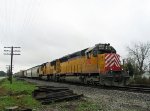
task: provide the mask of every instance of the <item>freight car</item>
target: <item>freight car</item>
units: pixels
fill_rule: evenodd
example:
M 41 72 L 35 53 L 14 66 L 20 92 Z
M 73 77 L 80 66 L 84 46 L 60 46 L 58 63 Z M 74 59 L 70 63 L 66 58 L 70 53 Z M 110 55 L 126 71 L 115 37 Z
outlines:
M 28 78 L 39 78 L 39 66 L 40 68 L 39 64 L 38 66 L 33 67 L 26 70 L 24 70 L 24 76 Z
M 86 84 L 98 84 L 102 85 L 115 86 L 126 85 L 128 81 L 129 77 L 128 73 L 125 72 L 122 68 L 120 61 L 120 56 L 117 54 L 115 49 L 109 44 L 96 44 L 95 46 L 88 48 L 82 50 L 65 56 L 61 58 L 54 60 L 50 62 L 44 63 L 43 64 L 36 67 L 36 73 L 33 74 L 37 76 L 33 76 L 32 74 L 33 68 L 27 70 L 27 74 L 26 77 L 36 77 L 40 78 L 47 77 L 48 80 L 63 81 L 71 81 L 78 82 Z
M 27 70 L 20 70 L 20 71 L 14 74 L 13 76 L 16 77 L 26 77 L 25 72 Z

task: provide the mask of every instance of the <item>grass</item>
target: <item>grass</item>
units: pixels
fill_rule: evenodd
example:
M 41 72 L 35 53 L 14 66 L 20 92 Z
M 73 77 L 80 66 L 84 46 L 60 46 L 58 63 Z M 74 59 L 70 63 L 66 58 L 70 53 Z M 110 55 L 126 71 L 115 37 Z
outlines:
M 13 84 L 10 84 L 8 80 L 6 79 L 4 80 L 2 80 L 4 81 L 0 83 L 0 111 L 4 110 L 5 107 L 17 106 L 22 107 L 32 108 L 37 107 L 41 104 L 40 103 L 34 99 L 33 99 L 31 95 L 32 95 L 32 91 L 36 88 L 36 86 L 32 84 L 30 84 L 24 81 L 18 81 L 14 79 L 13 80 Z
M 6 80 L 5 80 L 1 86 L 8 90 L 14 92 L 12 93 L 22 92 L 26 92 L 27 94 L 31 94 L 32 92 L 36 87 L 35 85 L 28 83 L 24 81 L 19 81 L 21 80 L 18 81 L 14 79 L 13 80 L 13 84 L 10 84 L 10 82 Z
M 41 105 L 39 102 L 32 98 L 32 92 L 36 87 L 36 86 L 30 83 L 27 83 L 27 82 L 14 79 L 13 80 L 13 84 L 9 84 L 11 83 L 6 79 L 0 82 L 0 111 L 3 111 L 5 107 L 17 106 L 19 107 L 26 108 L 30 108 L 40 111 L 43 109 L 53 111 L 102 111 L 103 107 L 102 105 L 94 102 L 91 102 L 90 99 L 85 98 L 85 97 L 78 100 L 68 101 L 68 102 L 66 101 L 57 103 L 53 103 L 48 105 Z
M 5 107 L 16 106 L 22 107 L 23 108 L 27 108 L 25 107 L 29 108 L 33 108 L 37 106 L 38 106 L 38 104 L 36 100 L 32 99 L 32 97 L 28 95 L 24 95 L 19 97 L 13 96 L 5 96 L 0 98 L 0 110 L 4 110 Z

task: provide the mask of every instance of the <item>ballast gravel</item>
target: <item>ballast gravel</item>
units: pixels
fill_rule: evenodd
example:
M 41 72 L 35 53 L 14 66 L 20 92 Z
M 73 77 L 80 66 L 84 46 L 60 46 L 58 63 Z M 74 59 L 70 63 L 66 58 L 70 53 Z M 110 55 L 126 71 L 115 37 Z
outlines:
M 23 79 L 29 82 L 34 83 L 38 85 L 48 85 L 58 87 L 67 87 L 75 92 L 75 93 L 80 94 L 84 94 L 84 96 L 88 98 L 92 101 L 96 103 L 101 105 L 102 106 L 104 111 L 150 111 L 150 94 L 137 93 L 133 92 L 122 91 L 116 90 L 112 90 L 96 88 L 73 85 L 72 84 L 60 83 L 45 81 L 29 79 Z

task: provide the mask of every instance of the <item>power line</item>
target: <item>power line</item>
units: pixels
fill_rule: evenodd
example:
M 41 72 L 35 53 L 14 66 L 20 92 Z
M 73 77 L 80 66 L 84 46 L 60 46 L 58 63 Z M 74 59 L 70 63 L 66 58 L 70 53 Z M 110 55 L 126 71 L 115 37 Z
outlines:
M 10 82 L 12 85 L 12 70 L 13 66 L 12 68 L 13 60 L 13 55 L 20 55 L 20 54 L 16 52 L 20 52 L 20 50 L 14 50 L 15 48 L 18 49 L 22 47 L 15 47 L 11 46 L 13 47 L 3 47 L 6 49 L 10 49 L 8 50 L 4 50 L 5 54 L 4 52 L 4 55 L 11 55 L 11 60 L 10 69 L 10 73 L 9 71 L 10 75 Z

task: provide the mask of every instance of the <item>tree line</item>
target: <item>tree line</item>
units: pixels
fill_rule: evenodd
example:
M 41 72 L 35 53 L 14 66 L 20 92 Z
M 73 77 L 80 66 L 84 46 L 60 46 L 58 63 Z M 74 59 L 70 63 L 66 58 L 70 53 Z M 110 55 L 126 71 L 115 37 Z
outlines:
M 124 66 L 125 70 L 129 71 L 129 75 L 132 76 L 141 76 L 144 72 L 149 71 L 150 73 L 150 57 L 149 59 L 150 55 L 150 43 L 148 42 L 145 43 L 139 42 L 135 43 L 131 44 L 133 45 L 127 47 L 128 54 L 127 58 L 123 59 L 125 60 Z
M 6 76 L 6 73 L 4 71 L 0 71 L 0 76 Z

